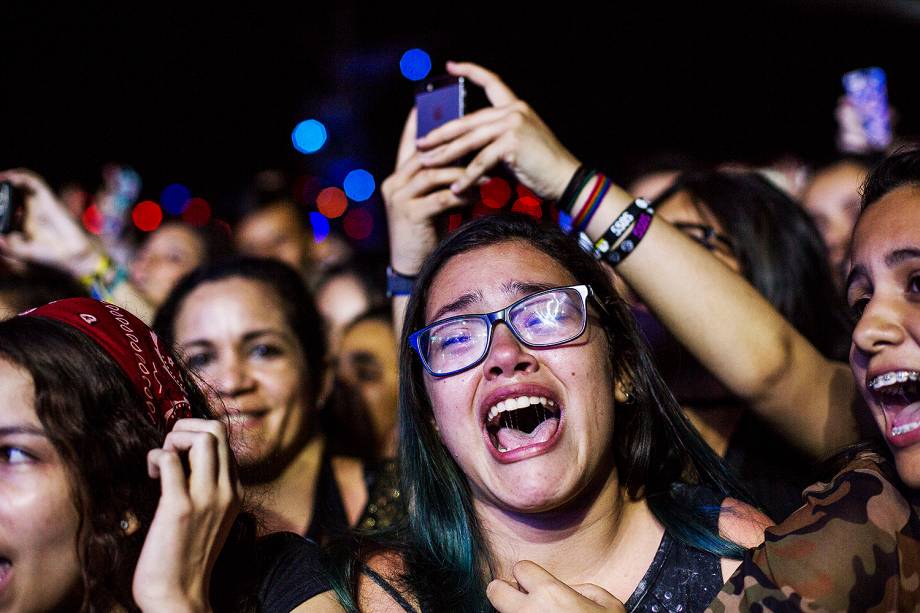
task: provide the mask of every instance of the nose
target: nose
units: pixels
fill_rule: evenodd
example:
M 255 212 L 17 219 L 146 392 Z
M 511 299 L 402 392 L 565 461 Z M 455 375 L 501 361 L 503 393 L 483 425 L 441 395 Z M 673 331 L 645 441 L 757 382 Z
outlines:
M 255 385 L 244 360 L 234 356 L 223 360 L 217 365 L 212 375 L 212 384 L 221 398 L 235 398 L 252 390 Z
M 868 304 L 854 330 L 852 336 L 855 347 L 861 352 L 867 355 L 875 354 L 887 347 L 898 345 L 905 339 L 905 331 L 896 306 L 876 295 Z
M 493 327 L 491 346 L 483 364 L 485 375 L 488 381 L 501 376 L 512 377 L 519 373 L 535 372 L 538 368 L 538 363 L 534 355 L 523 345 L 517 339 L 506 325 L 502 324 Z

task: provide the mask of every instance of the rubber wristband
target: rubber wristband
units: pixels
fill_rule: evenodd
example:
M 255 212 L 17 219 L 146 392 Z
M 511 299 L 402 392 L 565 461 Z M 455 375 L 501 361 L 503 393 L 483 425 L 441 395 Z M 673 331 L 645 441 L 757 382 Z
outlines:
M 623 210 L 606 231 L 594 244 L 594 249 L 602 254 L 604 254 L 611 250 L 617 243 L 617 242 L 635 222 L 642 212 L 651 208 L 650 204 L 646 199 L 639 198 L 631 202 L 627 208 Z
M 582 231 L 586 230 L 612 183 L 606 176 L 598 172 L 596 175 L 596 181 L 584 204 L 579 213 L 573 220 L 573 230 L 578 231 Z
M 634 251 L 644 237 L 650 226 L 654 216 L 654 209 L 649 207 L 641 213 L 633 226 L 630 235 L 619 243 L 614 249 L 610 250 L 605 253 L 595 250 L 595 257 L 599 258 L 603 257 L 610 265 L 615 266 L 622 262 L 628 255 Z
M 583 165 L 580 165 L 571 178 L 561 196 L 557 201 L 557 207 L 567 214 L 571 214 L 571 210 L 574 205 L 576 199 L 589 175 L 592 171 L 588 169 Z
M 387 285 L 386 294 L 389 299 L 395 296 L 405 296 L 411 294 L 415 284 L 416 278 L 415 276 L 404 275 L 396 271 L 389 265 L 386 272 L 387 280 Z

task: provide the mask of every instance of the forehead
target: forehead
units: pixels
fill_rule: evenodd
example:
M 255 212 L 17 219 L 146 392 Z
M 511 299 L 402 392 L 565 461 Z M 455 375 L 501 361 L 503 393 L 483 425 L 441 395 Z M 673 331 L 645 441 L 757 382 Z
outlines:
M 575 277 L 553 258 L 522 241 L 510 241 L 478 248 L 457 255 L 448 260 L 433 279 L 426 306 L 426 317 L 429 317 L 443 305 L 465 294 L 479 293 L 487 298 L 482 304 L 495 309 L 507 306 L 500 301 L 513 300 L 514 296 L 506 291 L 509 285 L 518 282 L 564 286 L 578 283 Z
M 686 190 L 679 190 L 658 205 L 655 211 L 664 219 L 671 223 L 688 223 L 710 225 L 720 232 L 723 232 L 722 225 L 708 209 L 705 204 L 694 200 L 691 194 Z
M 868 207 L 860 218 L 854 231 L 852 246 L 852 262 L 854 266 L 871 260 L 875 257 L 883 257 L 892 250 L 920 245 L 920 186 L 906 185 L 893 190 Z
M 253 280 L 240 277 L 232 277 L 202 284 L 189 293 L 183 302 L 176 319 L 176 340 L 180 344 L 192 338 L 212 340 L 233 340 L 249 331 L 271 329 L 286 333 L 291 332 L 283 314 L 282 306 L 274 291 L 266 284 Z
M 183 247 L 189 250 L 199 252 L 203 251 L 203 246 L 199 237 L 193 230 L 181 224 L 173 223 L 161 227 L 150 236 L 143 247 L 148 250 L 162 248 L 174 249 Z
M 0 357 L 0 428 L 13 425 L 31 425 L 41 427 L 34 408 L 34 391 L 32 379 L 26 370 Z

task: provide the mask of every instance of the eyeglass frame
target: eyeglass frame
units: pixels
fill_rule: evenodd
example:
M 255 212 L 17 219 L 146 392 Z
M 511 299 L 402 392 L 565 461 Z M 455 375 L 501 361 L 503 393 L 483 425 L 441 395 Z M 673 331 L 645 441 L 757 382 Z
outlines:
M 533 293 L 523 297 L 502 309 L 490 313 L 474 314 L 461 314 L 436 321 L 410 334 L 407 339 L 410 347 L 414 350 L 426 372 L 433 377 L 442 378 L 455 375 L 475 367 L 485 360 L 489 353 L 491 346 L 495 324 L 499 322 L 505 323 L 509 330 L 518 341 L 526 347 L 535 348 L 544 348 L 562 345 L 570 342 L 582 336 L 587 328 L 587 322 L 589 317 L 587 299 L 592 296 L 602 311 L 607 312 L 589 284 L 576 284 L 576 285 L 555 287 Z M 584 311 L 584 320 L 578 333 L 570 337 L 560 341 L 547 344 L 533 344 L 523 339 L 512 325 L 508 323 L 507 316 L 512 309 L 524 302 L 540 295 L 567 289 L 575 290 L 581 298 Z M 456 370 L 444 373 L 437 373 L 432 370 L 424 356 L 418 341 L 424 333 L 434 327 L 456 320 L 469 318 L 479 319 L 486 322 L 487 330 L 487 337 L 482 354 L 478 358 L 468 365 Z

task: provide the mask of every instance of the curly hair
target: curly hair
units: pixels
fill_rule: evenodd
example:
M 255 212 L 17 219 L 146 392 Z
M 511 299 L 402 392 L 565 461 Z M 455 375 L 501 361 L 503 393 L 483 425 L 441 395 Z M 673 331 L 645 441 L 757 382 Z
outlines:
M 112 358 L 82 333 L 60 322 L 36 317 L 18 317 L 0 323 L 0 357 L 28 371 L 33 381 L 36 414 L 69 473 L 72 497 L 79 519 L 77 543 L 82 575 L 82 612 L 109 611 L 118 606 L 137 611 L 132 594 L 133 573 L 160 498 L 160 486 L 147 475 L 147 451 L 163 445 L 166 436 L 143 415 L 143 399 Z M 194 417 L 211 418 L 207 400 L 186 371 L 180 369 Z M 228 543 L 235 545 L 254 541 L 252 519 L 245 515 L 236 525 Z M 214 608 L 239 610 L 240 601 L 230 604 L 224 594 L 211 594 Z M 127 516 L 135 517 L 140 528 L 128 535 L 120 525 Z

